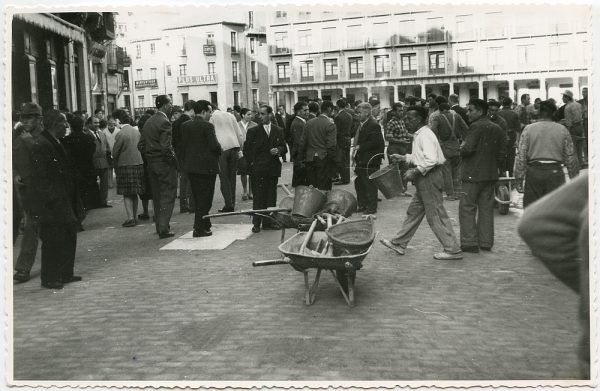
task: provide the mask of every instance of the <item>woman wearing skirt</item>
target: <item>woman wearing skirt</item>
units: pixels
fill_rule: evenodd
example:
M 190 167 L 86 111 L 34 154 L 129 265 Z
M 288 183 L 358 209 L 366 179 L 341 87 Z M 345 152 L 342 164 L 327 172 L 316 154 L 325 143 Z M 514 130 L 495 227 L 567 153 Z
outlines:
M 115 137 L 115 144 L 112 152 L 117 181 L 117 194 L 123 195 L 124 199 L 125 210 L 127 218 L 122 225 L 124 227 L 132 227 L 137 225 L 137 220 L 138 194 L 144 194 L 145 190 L 144 170 L 142 157 L 137 147 L 140 137 L 139 131 L 130 125 L 131 117 L 123 110 L 118 110 L 112 115 L 121 122 L 121 128 Z

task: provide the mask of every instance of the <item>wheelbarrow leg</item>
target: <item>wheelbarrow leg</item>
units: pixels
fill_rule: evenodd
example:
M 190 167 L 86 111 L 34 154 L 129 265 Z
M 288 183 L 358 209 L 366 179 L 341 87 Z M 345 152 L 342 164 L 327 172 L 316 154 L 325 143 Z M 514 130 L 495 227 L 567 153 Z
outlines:
M 330 270 L 331 273 L 337 285 L 345 300 L 349 306 L 353 306 L 353 304 L 350 304 L 350 300 L 344 289 L 340 283 L 336 274 L 338 272 L 334 272 L 333 270 Z
M 353 271 L 349 271 L 347 274 L 348 286 L 348 304 L 350 307 L 354 307 L 354 275 Z
M 306 305 L 310 305 L 314 303 L 316 295 L 316 293 L 319 283 L 322 269 L 318 268 L 316 274 L 315 279 L 312 285 L 309 282 L 308 270 L 303 270 L 305 285 L 305 299 Z
M 311 304 L 310 299 L 310 288 L 309 284 L 308 271 L 304 270 L 303 272 L 304 276 L 305 288 L 305 297 L 306 305 L 310 305 Z
M 281 236 L 280 243 L 283 243 L 285 239 L 285 233 L 286 229 L 285 226 L 282 226 L 281 231 Z

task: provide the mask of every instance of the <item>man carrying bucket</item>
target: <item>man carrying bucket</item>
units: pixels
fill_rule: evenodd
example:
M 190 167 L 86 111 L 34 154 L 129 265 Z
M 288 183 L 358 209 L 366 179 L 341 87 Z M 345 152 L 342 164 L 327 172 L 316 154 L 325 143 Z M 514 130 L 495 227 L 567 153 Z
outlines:
M 404 255 L 407 246 L 417 230 L 423 218 L 426 217 L 429 225 L 436 236 L 443 246 L 444 252 L 434 253 L 434 259 L 443 260 L 449 260 L 462 259 L 462 252 L 443 204 L 442 192 L 443 188 L 443 172 L 442 167 L 445 161 L 440 145 L 435 134 L 427 125 L 428 112 L 426 108 L 413 106 L 408 109 L 405 123 L 409 131 L 414 137 L 412 154 L 400 155 L 393 153 L 390 157 L 393 162 L 404 161 L 417 168 L 410 168 L 405 175 L 405 181 L 412 181 L 415 185 L 416 191 L 407 210 L 407 215 L 401 229 L 391 240 L 381 239 L 380 242 L 400 255 Z

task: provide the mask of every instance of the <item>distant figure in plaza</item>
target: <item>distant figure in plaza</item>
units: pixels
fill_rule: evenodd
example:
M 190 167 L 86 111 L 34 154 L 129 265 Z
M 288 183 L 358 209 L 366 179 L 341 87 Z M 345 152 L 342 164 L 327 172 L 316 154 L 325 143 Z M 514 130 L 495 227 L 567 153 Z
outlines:
M 462 253 L 443 203 L 442 191 L 443 187 L 443 177 L 442 168 L 445 161 L 441 147 L 435 134 L 428 126 L 428 109 L 418 106 L 408 108 L 405 123 L 410 133 L 414 134 L 413 149 L 412 154 L 401 155 L 395 154 L 391 156 L 392 161 L 405 161 L 410 165 L 415 167 L 408 170 L 405 176 L 405 181 L 412 181 L 415 185 L 416 191 L 407 209 L 407 214 L 401 229 L 391 240 L 383 239 L 380 242 L 400 255 L 404 255 L 408 244 L 416 232 L 423 218 L 426 217 L 428 224 L 437 238 L 443 246 L 443 251 L 433 254 L 434 259 L 443 260 L 451 260 L 462 259 Z
M 388 120 L 385 126 L 385 138 L 388 143 L 387 152 L 388 160 L 390 160 L 390 156 L 394 154 L 405 155 L 412 152 L 412 134 L 408 132 L 404 121 L 405 117 L 404 107 L 402 103 L 398 102 L 393 105 L 392 109 L 388 114 Z M 401 161 L 399 164 L 400 173 L 403 177 L 409 167 L 405 161 Z M 406 193 L 407 185 L 405 182 L 403 196 L 411 196 Z
M 459 105 L 459 99 L 458 95 L 454 94 L 451 94 L 448 98 L 448 102 L 450 106 L 450 109 L 460 115 L 464 122 L 468 125 L 469 125 L 469 121 L 466 109 Z
M 217 107 L 213 105 L 213 111 L 209 121 L 214 125 L 217 138 L 223 150 L 219 159 L 219 170 L 220 188 L 225 204 L 218 212 L 233 212 L 235 208 L 236 196 L 237 169 L 238 161 L 244 154 L 241 150 L 244 140 L 242 133 L 233 114 L 221 111 Z
M 36 196 L 31 190 L 35 187 L 32 182 L 34 178 L 33 165 L 31 158 L 32 149 L 35 142 L 42 132 L 42 110 L 40 106 L 32 102 L 24 104 L 20 112 L 20 123 L 13 133 L 12 157 L 13 179 L 13 244 L 17 240 L 21 219 L 24 219 L 24 229 L 20 249 L 15 268 L 14 280 L 22 283 L 30 280 L 30 272 L 35 260 L 38 245 L 39 223 L 32 213 L 32 205 Z
M 320 107 L 318 103 L 313 101 L 309 103 L 308 104 L 308 115 L 307 120 L 309 120 L 315 118 L 319 115 L 320 109 Z
M 342 98 L 337 100 L 336 105 L 338 109 L 338 114 L 334 117 L 334 121 L 336 128 L 336 142 L 337 146 L 336 157 L 336 174 L 333 176 L 337 179 L 333 184 L 340 185 L 350 184 L 350 156 L 351 140 L 353 135 L 352 131 L 353 119 L 352 115 L 348 110 L 348 105 L 346 99 Z
M 499 171 L 505 172 L 504 166 L 506 159 L 506 131 L 491 121 L 488 115 L 488 103 L 480 99 L 471 99 L 467 108 L 469 117 L 471 123 L 468 135 L 463 142 L 460 149 L 462 159 L 462 185 L 464 193 L 460 200 L 459 211 L 461 248 L 463 252 L 478 253 L 480 249 L 491 252 L 494 242 L 494 218 L 495 186 L 499 176 Z
M 235 117 L 237 122 L 239 123 L 242 119 L 241 110 L 242 109 L 241 106 L 237 105 L 234 105 L 233 108 L 233 113 Z
M 170 221 L 174 206 L 177 190 L 177 163 L 172 144 L 172 127 L 167 116 L 171 109 L 172 104 L 170 98 L 166 95 L 159 95 L 155 102 L 158 111 L 145 122 L 138 148 L 145 156 L 147 161 L 149 178 L 152 191 L 156 230 L 160 238 L 169 238 L 175 235 L 170 229 Z
M 281 175 L 281 163 L 280 156 L 285 153 L 287 147 L 284 138 L 283 130 L 272 123 L 273 110 L 270 106 L 262 105 L 259 110 L 262 124 L 249 129 L 247 133 L 244 148 L 245 154 L 251 175 L 253 193 L 253 209 L 264 209 L 275 206 L 277 201 L 277 187 L 278 179 Z M 274 228 L 271 223 L 259 217 L 254 216 L 252 232 L 256 233 L 260 232 L 261 228 L 266 229 Z
M 139 131 L 130 125 L 131 120 L 128 114 L 123 110 L 117 110 L 113 115 L 119 120 L 121 127 L 115 138 L 115 144 L 112 152 L 117 175 L 117 189 L 116 193 L 123 196 L 126 215 L 126 219 L 122 226 L 125 227 L 132 227 L 137 225 L 138 195 L 145 192 L 144 166 L 141 154 L 137 147 L 141 137 Z
M 514 164 L 516 153 L 516 138 L 521 129 L 521 125 L 518 114 L 512 109 L 513 102 L 511 98 L 507 97 L 502 99 L 502 109 L 498 111 L 497 115 L 505 120 L 507 127 L 507 159 L 505 165 L 511 178 L 513 175 Z
M 205 100 L 198 100 L 194 105 L 195 118 L 183 124 L 181 130 L 181 147 L 180 151 L 181 169 L 188 177 L 191 185 L 195 206 L 193 237 L 204 237 L 212 235 L 210 220 L 201 218 L 209 214 L 213 201 L 216 177 L 219 172 L 219 160 L 222 150 L 215 133 L 215 126 L 209 121 L 213 111 L 210 103 Z
M 578 101 L 582 108 L 583 130 L 582 140 L 581 160 L 581 167 L 587 166 L 588 158 L 588 123 L 588 88 L 584 87 L 582 90 L 582 94 L 583 98 Z
M 107 203 L 108 197 L 109 165 L 109 159 L 111 159 L 111 153 L 107 138 L 104 133 L 99 130 L 99 125 L 100 121 L 97 116 L 88 118 L 87 123 L 88 129 L 93 133 L 95 144 L 95 149 L 93 157 L 93 163 L 96 171 L 96 175 L 99 179 L 99 202 L 98 207 L 103 208 L 113 207 Z
M 333 104 L 331 101 L 324 101 L 321 106 L 321 114 L 317 117 L 308 121 L 307 122 L 300 140 L 299 152 L 301 159 L 305 161 L 306 167 L 306 172 L 308 184 L 318 189 L 327 191 L 332 189 L 332 177 L 335 171 L 336 143 L 336 128 L 332 118 Z
M 84 130 L 84 121 L 81 117 L 75 116 L 71 119 L 70 126 L 71 133 L 62 140 L 63 144 L 67 150 L 74 164 L 75 176 L 75 181 L 80 193 L 84 208 L 87 210 L 96 208 L 99 202 L 99 191 L 96 176 L 96 170 L 94 166 L 93 158 L 96 148 L 95 138 L 92 134 Z
M 559 123 L 567 127 L 571 135 L 575 150 L 575 154 L 581 167 L 582 147 L 582 142 L 581 137 L 584 133 L 583 122 L 583 110 L 581 104 L 578 102 L 573 100 L 573 93 L 569 90 L 565 90 L 563 93 L 562 98 L 564 105 L 564 118 Z
M 119 132 L 119 128 L 116 125 L 116 120 L 112 117 L 107 120 L 107 126 L 103 131 L 107 140 L 111 152 L 113 149 L 116 134 Z M 109 188 L 113 188 L 115 179 L 114 174 L 114 162 L 110 162 L 109 173 Z
M 300 156 L 299 148 L 301 139 L 303 135 L 308 117 L 308 103 L 299 100 L 294 106 L 295 117 L 290 126 L 290 131 L 292 134 L 293 139 L 292 146 L 291 159 L 293 162 L 293 168 L 292 187 L 308 184 L 307 180 L 305 163 Z
M 429 122 L 429 126 L 438 138 L 443 153 L 446 160 L 443 167 L 444 185 L 444 190 L 447 196 L 445 200 L 454 201 L 459 199 L 458 194 L 462 193 L 461 178 L 461 167 L 460 146 L 459 139 L 464 139 L 468 132 L 468 127 L 459 115 L 451 110 L 446 98 L 442 96 L 437 96 L 436 101 L 437 109 L 430 115 Z
M 289 151 L 293 150 L 292 149 L 292 145 L 293 141 L 290 134 L 289 129 L 290 120 L 289 122 L 290 115 L 287 114 L 284 105 L 278 105 L 277 108 L 277 112 L 275 115 L 275 119 L 278 127 L 284 130 L 284 137 L 289 147 Z M 282 158 L 283 162 L 287 162 L 285 154 Z
M 359 118 L 360 124 L 355 137 L 355 143 L 353 155 L 353 160 L 355 167 L 355 172 L 357 176 L 355 180 L 355 189 L 357 196 L 357 201 L 358 205 L 357 212 L 363 212 L 366 214 L 377 214 L 377 204 L 378 190 L 374 183 L 369 179 L 369 175 L 373 174 L 379 169 L 383 156 L 375 156 L 383 153 L 385 148 L 385 144 L 382 132 L 380 126 L 372 115 L 372 106 L 368 103 L 361 103 L 356 108 Z
M 516 112 L 519 117 L 520 124 L 521 124 L 519 132 L 517 133 L 517 137 L 516 144 L 519 145 L 520 136 L 523 129 L 532 122 L 532 118 L 534 114 L 534 108 L 530 101 L 530 94 L 522 94 L 520 98 L 521 103 L 516 107 L 514 111 Z
M 104 119 L 104 114 L 105 116 L 104 110 L 101 108 L 99 108 L 94 111 L 94 117 L 95 117 L 100 120 Z
M 74 180 L 72 164 L 69 160 L 65 149 L 59 140 L 65 136 L 68 125 L 64 114 L 57 110 L 50 110 L 45 113 L 43 122 L 44 130 L 36 140 L 32 149 L 33 175 L 32 182 L 33 186 L 32 191 L 35 196 L 35 201 L 32 206 L 32 214 L 38 218 L 40 223 L 40 237 L 42 241 L 41 274 L 41 285 L 46 288 L 53 289 L 62 289 L 64 284 L 81 281 L 81 277 L 74 275 L 74 266 L 77 238 L 77 229 L 83 210 Z
M 144 193 L 138 195 L 142 205 L 142 213 L 136 217 L 140 220 L 150 220 L 149 209 L 149 204 L 152 199 L 152 192 L 149 173 L 148 172 L 148 163 L 143 153 L 141 153 L 142 158 L 144 163 L 144 177 L 145 189 Z M 148 114 L 143 114 L 138 120 L 137 125 L 137 129 L 141 136 L 143 127 L 145 123 L 152 115 Z M 139 148 L 139 142 L 138 144 L 138 150 Z
M 576 293 L 580 295 L 579 318 L 582 330 L 580 342 L 578 349 L 580 364 L 580 371 L 582 379 L 590 379 L 590 322 L 589 311 L 590 307 L 589 296 L 589 234 L 588 177 L 587 173 L 581 175 L 566 185 L 558 188 L 533 204 L 525 210 L 518 228 L 519 234 L 531 249 L 533 254 L 540 259 L 554 276 Z
M 189 100 L 184 103 L 183 112 L 172 124 L 172 128 L 173 134 L 172 141 L 175 154 L 178 160 L 178 165 L 180 169 L 182 164 L 180 156 L 183 145 L 182 146 L 181 125 L 195 117 L 194 106 L 195 102 L 193 100 Z M 194 203 L 191 190 L 191 186 L 185 172 L 179 170 L 178 174 L 179 180 L 179 201 L 180 213 L 190 212 L 194 210 Z
M 571 137 L 566 127 L 552 120 L 557 107 L 551 102 L 545 101 L 540 104 L 540 118 L 538 122 L 529 125 L 523 130 L 516 159 L 514 175 L 518 187 L 522 187 L 522 183 L 525 179 L 523 206 L 526 208 L 538 199 L 565 183 L 565 178 L 562 167 L 566 166 L 570 178 L 574 178 L 579 173 L 579 167 Z
M 238 162 L 238 168 L 237 173 L 240 177 L 243 189 L 242 200 L 253 199 L 251 183 L 248 183 L 249 172 L 247 160 L 245 156 L 241 157 Z M 254 113 L 250 110 L 246 108 L 242 108 L 240 111 L 241 119 L 238 124 L 242 133 L 244 142 L 245 142 L 246 137 L 248 129 L 259 125 L 252 120 Z M 242 146 L 243 149 L 243 143 Z

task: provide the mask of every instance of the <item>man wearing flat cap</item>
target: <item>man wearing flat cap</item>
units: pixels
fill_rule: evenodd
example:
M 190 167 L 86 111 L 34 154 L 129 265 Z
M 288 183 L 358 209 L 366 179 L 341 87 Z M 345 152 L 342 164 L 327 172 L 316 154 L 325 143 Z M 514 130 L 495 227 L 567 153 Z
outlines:
M 161 239 L 173 237 L 174 233 L 170 231 L 170 220 L 173 211 L 177 190 L 177 163 L 172 143 L 172 126 L 168 118 L 173 104 L 167 95 L 161 95 L 156 98 L 155 104 L 158 111 L 145 122 L 138 148 L 146 158 L 148 165 L 148 171 L 153 198 L 153 204 L 155 216 L 156 231 Z
M 574 100 L 572 90 L 565 90 L 562 95 L 562 99 L 564 104 L 564 118 L 560 120 L 560 123 L 566 127 L 571 135 L 578 161 L 581 167 L 581 146 L 582 142 L 581 137 L 583 134 L 583 112 L 581 104 Z

